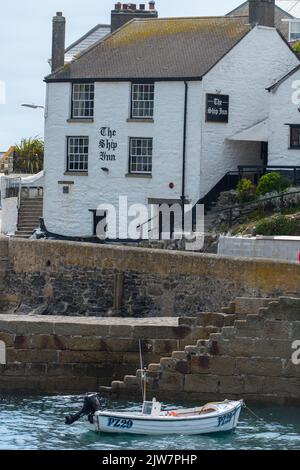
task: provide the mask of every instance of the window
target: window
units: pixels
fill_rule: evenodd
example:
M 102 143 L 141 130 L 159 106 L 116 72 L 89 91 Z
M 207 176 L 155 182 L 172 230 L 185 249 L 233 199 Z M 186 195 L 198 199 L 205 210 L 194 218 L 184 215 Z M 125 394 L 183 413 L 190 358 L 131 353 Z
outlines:
M 150 174 L 152 171 L 152 164 L 153 142 L 153 138 L 130 138 L 130 167 L 129 169 L 130 173 L 141 173 Z
M 300 149 L 300 125 L 291 125 L 290 128 L 290 148 L 293 149 L 293 148 Z
M 93 118 L 94 114 L 94 84 L 73 84 L 72 99 L 72 118 L 76 119 L 77 118 L 87 119 L 88 118 Z
M 67 171 L 72 172 L 88 172 L 88 161 L 89 141 L 89 137 L 68 137 L 68 144 L 67 167 Z
M 132 84 L 132 103 L 131 118 L 153 118 L 154 110 L 154 84 Z
M 289 41 L 291 41 L 298 40 L 300 37 L 300 21 L 296 21 L 298 20 L 294 21 L 290 21 L 289 24 Z

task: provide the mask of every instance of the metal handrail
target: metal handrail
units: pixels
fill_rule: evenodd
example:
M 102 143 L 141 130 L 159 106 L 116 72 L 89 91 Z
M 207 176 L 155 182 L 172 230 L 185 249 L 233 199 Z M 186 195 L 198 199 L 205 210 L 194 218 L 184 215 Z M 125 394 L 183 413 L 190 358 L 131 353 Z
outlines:
M 283 203 L 283 201 L 285 197 L 293 195 L 300 194 L 300 190 L 298 191 L 294 191 L 293 193 L 287 192 L 283 192 L 275 196 L 271 196 L 263 199 L 255 200 L 246 204 L 236 204 L 232 206 L 220 209 L 216 209 L 215 212 L 228 212 L 229 210 L 229 221 L 230 227 L 233 221 L 233 220 L 232 216 L 235 209 L 245 209 L 250 208 L 261 203 L 262 203 L 277 199 L 281 199 Z

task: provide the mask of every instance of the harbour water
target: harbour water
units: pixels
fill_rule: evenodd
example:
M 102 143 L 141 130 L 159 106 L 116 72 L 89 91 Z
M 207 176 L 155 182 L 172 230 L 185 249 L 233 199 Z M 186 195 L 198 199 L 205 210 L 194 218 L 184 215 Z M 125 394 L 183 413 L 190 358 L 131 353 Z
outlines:
M 67 427 L 64 423 L 64 415 L 80 411 L 83 401 L 81 396 L 56 396 L 42 397 L 0 396 L 0 449 L 15 450 L 124 450 L 132 449 L 139 450 L 229 450 L 233 449 L 242 450 L 269 450 L 273 449 L 282 450 L 300 450 L 300 409 L 295 407 L 267 406 L 263 405 L 256 406 L 252 405 L 251 409 L 262 419 L 258 420 L 247 411 L 243 410 L 238 428 L 234 433 L 202 436 L 162 436 L 156 437 L 142 436 L 98 435 L 85 427 L 85 418 L 71 427 Z M 140 404 L 129 402 L 115 402 L 107 399 L 105 407 L 115 409 L 128 409 L 136 411 L 140 409 Z M 184 406 L 190 406 L 190 404 L 180 404 Z

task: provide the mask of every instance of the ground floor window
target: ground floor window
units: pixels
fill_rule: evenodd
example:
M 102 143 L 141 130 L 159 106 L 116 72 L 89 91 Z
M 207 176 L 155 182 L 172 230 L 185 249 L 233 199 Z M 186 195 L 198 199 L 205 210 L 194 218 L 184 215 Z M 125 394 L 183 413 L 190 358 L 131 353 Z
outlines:
M 130 145 L 129 168 L 129 172 L 132 173 L 151 174 L 152 170 L 153 138 L 130 138 Z
M 290 125 L 290 148 L 293 149 L 300 149 L 300 125 Z
M 88 171 L 88 164 L 89 142 L 89 137 L 68 137 L 67 165 L 67 171 L 72 172 L 84 172 Z

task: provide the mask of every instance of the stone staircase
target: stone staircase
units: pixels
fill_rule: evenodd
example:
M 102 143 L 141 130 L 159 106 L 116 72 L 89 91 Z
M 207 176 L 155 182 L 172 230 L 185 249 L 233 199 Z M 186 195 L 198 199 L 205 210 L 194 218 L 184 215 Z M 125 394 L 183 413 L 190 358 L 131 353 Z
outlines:
M 175 351 L 168 357 L 162 357 L 159 363 L 149 364 L 147 370 L 147 389 L 149 398 L 154 396 L 164 400 L 190 400 L 194 401 L 205 400 L 219 400 L 227 398 L 243 398 L 249 400 L 258 400 L 278 402 L 282 403 L 286 401 L 300 402 L 300 368 L 291 362 L 293 341 L 300 340 L 300 298 L 282 297 L 278 299 L 248 298 L 239 298 L 221 313 L 201 313 L 197 318 L 181 319 L 194 327 L 194 343 L 186 346 L 179 351 Z M 141 398 L 141 372 L 139 368 L 134 376 L 128 375 L 121 381 L 113 381 L 110 387 L 101 387 L 100 392 L 122 398 Z M 201 328 L 207 333 L 208 325 L 216 330 L 206 335 Z
M 15 237 L 18 238 L 29 238 L 33 234 L 34 230 L 39 227 L 40 218 L 42 217 L 43 209 L 43 197 L 37 197 L 35 198 L 27 198 L 22 199 L 19 214 L 18 228 Z

